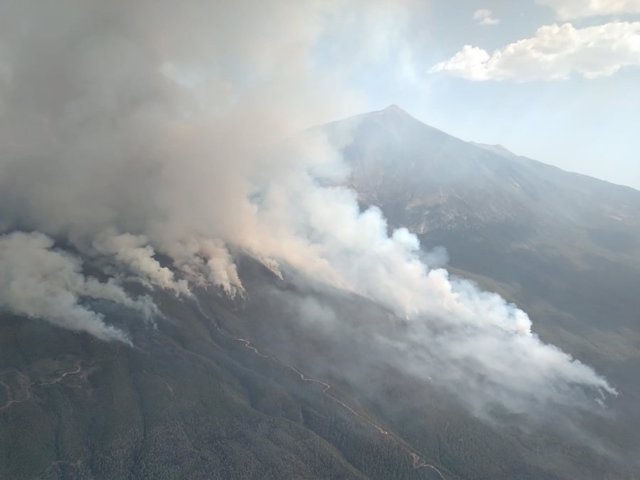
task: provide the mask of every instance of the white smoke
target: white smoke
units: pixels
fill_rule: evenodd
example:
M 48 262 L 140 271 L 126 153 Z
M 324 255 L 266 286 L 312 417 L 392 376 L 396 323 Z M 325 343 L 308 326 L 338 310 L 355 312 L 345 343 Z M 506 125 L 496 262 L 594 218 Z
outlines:
M 2 270 L 0 277 L 0 306 L 16 314 L 47 320 L 54 324 L 67 329 L 86 332 L 103 340 L 115 340 L 131 344 L 130 340 L 124 332 L 112 326 L 105 324 L 103 315 L 80 303 L 82 299 L 90 298 L 107 300 L 138 311 L 148 318 L 155 313 L 155 306 L 146 298 L 133 300 L 112 280 L 101 282 L 90 276 L 84 276 L 81 271 L 81 261 L 67 253 L 53 248 L 54 241 L 43 234 L 14 232 L 0 237 L 0 263 Z
M 113 257 L 115 261 L 128 269 L 140 279 L 146 282 L 150 285 L 173 291 L 180 294 L 189 295 L 190 293 L 187 282 L 183 280 L 176 280 L 174 274 L 169 268 L 161 266 L 156 258 L 154 249 L 148 244 L 148 240 L 143 235 L 120 234 L 110 231 L 97 235 L 93 243 L 93 248 L 100 254 Z
M 277 263 L 286 264 L 321 282 L 374 299 L 412 322 L 415 335 L 398 340 L 388 353 L 404 360 L 408 348 L 412 369 L 419 370 L 436 355 L 445 363 L 471 364 L 497 387 L 491 399 L 499 402 L 510 396 L 571 401 L 574 383 L 588 389 L 614 391 L 596 372 L 536 339 L 526 314 L 497 295 L 480 291 L 468 282 L 449 279 L 446 270 L 422 263 L 417 239 L 403 228 L 388 235 L 386 223 L 379 209 L 360 210 L 354 192 L 335 186 L 349 175 L 336 148 L 318 131 L 282 148 L 274 148 L 293 132 L 364 106 L 356 90 L 346 87 L 353 79 L 351 70 L 365 58 L 378 61 L 393 57 L 394 43 L 410 15 L 400 2 L 352 2 L 184 1 L 179 4 L 166 0 L 40 2 L 27 0 L 0 3 L 0 226 L 3 231 L 27 230 L 66 240 L 85 253 L 103 257 L 146 284 L 189 296 L 189 285 L 215 285 L 230 295 L 245 293 L 230 251 L 247 251 L 277 269 Z M 101 316 L 78 303 L 83 296 L 109 299 L 138 308 L 115 283 L 82 277 L 78 260 L 52 248 L 52 241 L 43 235 L 8 234 L 0 261 L 2 306 L 18 313 L 43 318 L 65 327 L 89 332 L 100 338 L 126 340 L 122 332 L 106 325 Z M 528 384 L 504 367 L 509 364 L 536 372 Z M 428 337 L 440 329 L 449 332 L 432 348 Z M 368 49 L 367 34 L 382 46 L 375 56 Z M 565 392 L 558 397 L 543 396 L 542 391 Z M 166 266 L 158 260 L 160 255 L 169 258 Z M 378 25 L 395 33 L 387 37 Z
M 407 322 L 401 326 L 394 323 L 372 331 L 368 347 L 386 362 L 423 381 L 431 379 L 442 387 L 457 393 L 465 392 L 462 399 L 479 414 L 486 414 L 490 406 L 498 404 L 512 412 L 531 413 L 550 403 L 591 408 L 598 404 L 603 394 L 616 395 L 615 389 L 589 367 L 553 346 L 545 344 L 532 331 L 532 324 L 527 314 L 495 293 L 485 292 L 465 279 L 451 278 L 446 269 L 425 264 L 426 259 L 440 260 L 442 254 L 421 256 L 418 238 L 403 227 L 387 234 L 388 226 L 379 209 L 359 210 L 354 192 L 342 187 L 322 187 L 323 180 L 300 168 L 296 174 L 291 170 L 286 184 L 273 185 L 260 200 L 261 217 L 271 227 L 270 234 L 258 239 L 271 238 L 272 242 L 261 242 L 262 252 L 280 260 L 312 278 L 371 299 L 385 306 Z M 318 310 L 306 299 L 299 315 L 316 318 Z M 339 335 L 347 339 L 349 325 L 341 325 Z M 340 317 L 337 313 L 333 316 L 322 315 L 322 319 Z M 344 316 L 345 323 L 357 321 Z M 299 300 L 286 298 L 296 306 Z M 335 327 L 335 318 L 327 325 Z
M 245 292 L 232 257 L 223 242 L 217 239 L 210 239 L 194 237 L 184 240 L 166 251 L 173 258 L 175 266 L 191 283 L 200 286 L 215 285 L 219 287 L 231 297 Z

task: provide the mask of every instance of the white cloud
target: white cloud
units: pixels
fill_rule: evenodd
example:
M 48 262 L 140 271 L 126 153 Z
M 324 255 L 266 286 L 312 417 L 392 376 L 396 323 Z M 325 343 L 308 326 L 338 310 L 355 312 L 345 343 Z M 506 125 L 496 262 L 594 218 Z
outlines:
M 594 78 L 612 75 L 625 66 L 640 66 L 640 22 L 613 22 L 607 24 L 577 29 L 571 23 L 549 25 L 540 27 L 533 37 L 520 40 L 495 51 L 491 54 L 481 48 L 467 45 L 447 61 L 441 62 L 432 67 L 431 72 L 444 72 L 451 75 L 477 81 L 491 80 L 536 81 L 566 80 L 575 74 L 588 78 Z
M 557 17 L 564 20 L 596 16 L 613 15 L 636 14 L 640 14 L 640 0 L 537 0 L 537 3 L 548 6 L 554 9 Z
M 496 25 L 500 23 L 500 19 L 494 17 L 492 11 L 487 9 L 477 9 L 473 15 L 473 19 L 476 20 L 479 25 L 490 26 Z

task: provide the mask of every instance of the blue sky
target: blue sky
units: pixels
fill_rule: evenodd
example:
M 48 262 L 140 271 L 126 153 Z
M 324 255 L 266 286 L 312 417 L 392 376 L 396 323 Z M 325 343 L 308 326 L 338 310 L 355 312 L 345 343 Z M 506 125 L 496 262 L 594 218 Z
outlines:
M 395 103 L 426 123 L 466 140 L 501 144 L 513 151 L 566 169 L 587 174 L 613 182 L 640 188 L 640 0 L 596 1 L 590 0 L 473 1 L 408 1 L 389 13 L 397 19 L 382 26 L 373 22 L 376 38 L 387 36 L 386 52 L 371 56 L 373 60 L 354 70 L 349 82 L 365 95 L 370 108 L 377 109 Z M 476 61 L 475 53 L 485 50 L 488 59 Z M 462 52 L 465 45 L 478 48 Z M 461 51 L 458 62 L 450 61 Z

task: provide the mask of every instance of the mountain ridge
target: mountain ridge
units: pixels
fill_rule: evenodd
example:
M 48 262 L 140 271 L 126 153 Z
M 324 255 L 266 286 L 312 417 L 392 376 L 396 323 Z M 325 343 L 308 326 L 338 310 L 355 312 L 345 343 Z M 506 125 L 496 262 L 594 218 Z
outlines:
M 627 426 L 639 421 L 640 383 L 630 377 L 640 366 L 640 326 L 637 314 L 640 305 L 635 286 L 640 284 L 640 191 L 516 155 L 508 156 L 455 138 L 393 109 L 375 112 L 345 122 L 352 130 L 351 143 L 342 149 L 345 160 L 352 170 L 349 186 L 355 189 L 362 206 L 374 205 L 380 208 L 393 228 L 404 226 L 417 235 L 425 250 L 444 245 L 449 253 L 448 269 L 456 275 L 473 279 L 486 290 L 495 291 L 524 309 L 532 317 L 535 331 L 543 338 L 607 374 L 622 393 L 614 402 L 619 415 L 629 423 L 617 426 L 635 451 L 640 451 L 640 436 Z M 341 128 L 339 124 L 330 124 L 327 135 Z M 382 118 L 392 124 L 388 130 L 381 127 Z M 400 114 L 401 121 L 393 123 Z
M 422 127 L 426 127 L 431 131 L 455 140 L 509 159 L 531 162 L 560 171 L 566 174 L 582 177 L 599 182 L 640 193 L 640 189 L 627 185 L 620 184 L 585 173 L 576 171 L 568 170 L 558 166 L 547 163 L 543 160 L 534 159 L 523 155 L 518 154 L 500 144 L 489 144 L 476 141 L 467 141 L 447 132 L 424 121 L 411 114 L 397 104 L 391 104 L 382 109 L 353 115 L 334 121 L 327 123 L 326 126 L 344 122 L 353 123 L 369 118 L 378 117 L 383 118 L 390 122 L 400 120 L 406 123 L 411 122 L 418 124 Z

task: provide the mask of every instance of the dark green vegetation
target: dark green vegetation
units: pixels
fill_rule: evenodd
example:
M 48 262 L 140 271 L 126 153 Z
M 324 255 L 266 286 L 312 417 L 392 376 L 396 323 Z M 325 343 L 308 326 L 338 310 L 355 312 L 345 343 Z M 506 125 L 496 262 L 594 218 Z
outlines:
M 0 411 L 0 479 L 59 478 L 149 479 L 330 478 L 438 478 L 428 471 L 412 469 L 412 460 L 400 443 L 383 436 L 325 396 L 317 386 L 304 384 L 294 373 L 249 351 L 243 344 L 222 333 L 208 318 L 182 303 L 166 298 L 165 310 L 173 313 L 176 325 L 162 324 L 163 333 L 146 331 L 134 349 L 107 343 L 48 327 L 45 323 L 4 316 L 0 325 L 2 380 L 15 403 Z M 216 308 L 233 322 L 233 312 L 219 303 Z
M 612 418 L 584 418 L 611 451 L 606 454 L 544 424 L 523 428 L 520 419 L 508 419 L 500 426 L 475 419 L 454 400 L 429 385 L 415 385 L 393 368 L 379 363 L 362 348 L 351 348 L 359 326 L 373 328 L 389 314 L 365 300 L 329 292 L 313 293 L 355 325 L 353 334 L 340 338 L 307 326 L 269 292 L 303 297 L 309 293 L 290 275 L 282 282 L 256 262 L 242 258 L 239 272 L 249 294 L 246 300 L 230 301 L 213 292 L 199 292 L 200 305 L 157 292 L 155 300 L 166 314 L 155 330 L 117 310 L 108 316 L 131 331 L 136 347 L 108 344 L 37 321 L 0 314 L 0 479 L 287 479 L 317 478 L 452 479 L 639 479 L 640 427 L 640 295 L 640 192 L 561 171 L 503 151 L 465 143 L 420 123 L 395 108 L 361 117 L 344 154 L 354 168 L 353 184 L 363 205 L 379 205 L 394 225 L 408 225 L 428 248 L 444 244 L 450 253 L 452 270 L 516 302 L 531 315 L 537 333 L 605 374 L 622 395 L 611 401 Z M 333 386 L 303 380 L 291 366 Z M 349 120 L 328 127 L 338 130 L 357 122 Z M 250 339 L 257 351 L 239 338 Z

